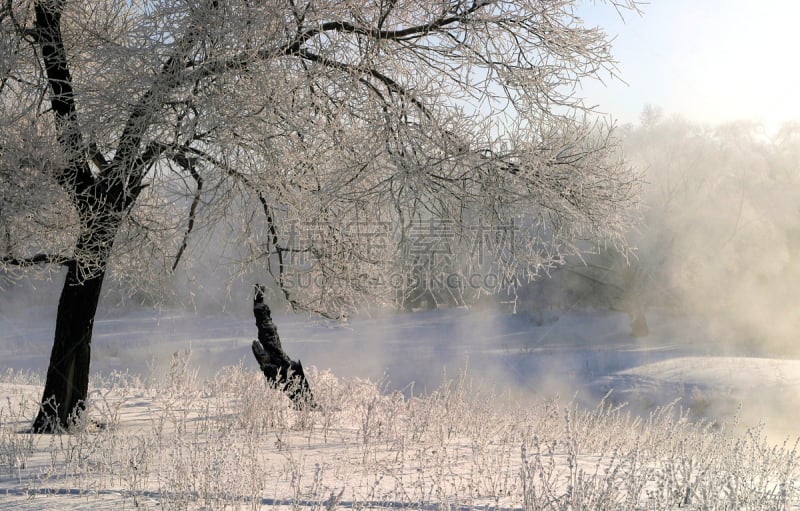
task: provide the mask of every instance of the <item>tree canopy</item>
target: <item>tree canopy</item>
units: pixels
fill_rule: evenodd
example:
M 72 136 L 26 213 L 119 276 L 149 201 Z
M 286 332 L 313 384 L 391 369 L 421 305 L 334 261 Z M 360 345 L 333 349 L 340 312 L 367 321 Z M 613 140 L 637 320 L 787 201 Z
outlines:
M 406 277 L 449 272 L 459 277 L 482 273 L 502 277 L 484 286 L 489 293 L 532 276 L 582 247 L 581 242 L 622 244 L 638 179 L 624 163 L 609 130 L 579 96 L 581 80 L 615 75 L 609 38 L 600 28 L 584 26 L 573 0 L 373 0 L 369 1 L 307 0 L 126 0 L 7 0 L 0 10 L 0 253 L 5 272 L 51 264 L 67 267 L 43 402 L 58 408 L 60 422 L 84 398 L 93 318 L 107 271 L 134 287 L 160 281 L 177 269 L 215 224 L 230 224 L 232 254 L 244 265 L 269 270 L 282 294 L 295 307 L 339 318 L 368 301 L 402 301 L 419 283 L 406 284 Z M 610 8 L 636 10 L 635 0 L 609 0 Z M 378 281 L 385 276 L 400 277 L 395 286 Z M 466 284 L 457 281 L 451 292 L 460 295 Z
M 493 258 L 504 274 L 532 276 L 580 239 L 621 241 L 635 181 L 603 127 L 591 122 L 590 110 L 575 93 L 581 80 L 615 73 L 608 38 L 599 28 L 584 27 L 572 2 L 433 1 L 321 2 L 264 1 L 48 2 L 14 1 L 2 8 L 0 183 L 4 265 L 81 260 L 86 268 L 105 265 L 106 255 L 78 242 L 89 224 L 109 224 L 97 203 L 107 204 L 120 224 L 97 243 L 115 247 L 111 254 L 113 273 L 139 286 L 175 268 L 197 226 L 240 218 L 237 256 L 272 268 L 278 284 L 305 274 L 310 285 L 295 285 L 286 295 L 296 306 L 338 315 L 351 309 L 363 294 L 381 294 L 380 286 L 365 285 L 363 276 L 388 275 L 415 260 L 415 249 L 437 243 L 461 247 L 457 266 L 471 263 L 469 250 L 499 229 L 514 227 L 514 253 Z M 422 235 L 438 231 L 437 240 L 420 241 Z M 635 8 L 632 2 L 615 2 L 616 7 Z

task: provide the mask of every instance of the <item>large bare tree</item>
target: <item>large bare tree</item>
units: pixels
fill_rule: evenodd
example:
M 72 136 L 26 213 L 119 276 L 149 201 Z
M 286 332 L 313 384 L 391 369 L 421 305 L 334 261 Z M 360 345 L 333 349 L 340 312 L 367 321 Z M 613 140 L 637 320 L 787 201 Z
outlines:
M 134 284 L 166 278 L 192 250 L 200 230 L 222 220 L 234 227 L 237 258 L 272 272 L 277 288 L 294 307 L 341 318 L 364 300 L 400 300 L 420 281 L 405 277 L 442 266 L 459 276 L 496 275 L 478 286 L 490 292 L 530 277 L 587 241 L 622 243 L 637 180 L 622 161 L 608 129 L 578 95 L 581 80 L 615 75 L 608 35 L 578 18 L 575 0 L 127 0 L 4 0 L 0 13 L 0 249 L 4 272 L 36 270 L 46 264 L 66 267 L 51 357 L 36 432 L 68 427 L 87 397 L 92 326 L 104 278 L 110 272 Z M 634 0 L 608 0 L 609 8 L 637 10 Z M 455 293 L 477 282 L 455 280 Z

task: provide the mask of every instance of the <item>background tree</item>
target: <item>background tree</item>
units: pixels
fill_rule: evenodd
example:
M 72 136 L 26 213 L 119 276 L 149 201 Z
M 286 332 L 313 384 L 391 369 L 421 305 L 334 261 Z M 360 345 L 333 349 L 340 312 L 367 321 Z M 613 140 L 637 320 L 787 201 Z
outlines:
M 632 241 L 637 247 L 639 264 L 650 276 L 639 300 L 703 317 L 703 322 L 718 328 L 720 338 L 774 355 L 797 352 L 797 333 L 800 323 L 796 285 L 800 280 L 798 245 L 800 226 L 800 158 L 797 125 L 787 124 L 771 131 L 756 122 L 743 121 L 712 125 L 694 123 L 684 119 L 659 115 L 649 108 L 639 125 L 620 130 L 626 155 L 635 166 L 644 170 L 646 183 L 641 196 L 645 218 Z
M 408 287 L 402 281 L 386 284 L 385 277 L 408 270 L 413 253 L 435 242 L 447 239 L 460 271 L 491 268 L 505 285 L 534 276 L 585 240 L 622 243 L 637 180 L 623 162 L 606 126 L 590 122 L 593 112 L 574 94 L 581 79 L 602 77 L 615 73 L 607 35 L 578 18 L 574 1 L 408 0 L 343 1 L 251 0 L 127 1 L 7 0 L 0 9 L 0 217 L 3 269 L 10 273 L 54 264 L 66 268 L 49 368 L 35 431 L 68 427 L 87 397 L 92 323 L 106 274 L 134 285 L 166 279 L 199 243 L 200 225 L 231 224 L 231 256 L 268 271 L 291 306 L 341 318 L 366 299 L 395 300 Z M 634 0 L 607 1 L 617 9 L 636 9 Z

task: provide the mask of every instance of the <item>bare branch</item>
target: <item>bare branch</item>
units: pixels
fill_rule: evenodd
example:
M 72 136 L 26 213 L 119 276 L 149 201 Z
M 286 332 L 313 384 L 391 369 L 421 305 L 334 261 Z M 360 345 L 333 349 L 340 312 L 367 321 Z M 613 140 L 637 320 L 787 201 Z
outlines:
M 322 64 L 326 67 L 339 70 L 354 76 L 368 76 L 376 79 L 386 87 L 388 91 L 402 96 L 406 98 L 424 114 L 429 117 L 430 113 L 423 103 L 418 98 L 411 94 L 397 82 L 388 76 L 376 69 L 350 65 L 332 59 L 326 58 L 305 49 L 300 49 L 296 53 L 304 59 Z M 370 89 L 375 89 L 370 84 Z
M 294 43 L 297 49 L 306 41 L 324 32 L 335 32 L 350 33 L 370 37 L 377 40 L 404 40 L 427 36 L 449 26 L 468 21 L 470 15 L 483 8 L 494 3 L 493 1 L 472 2 L 469 8 L 459 13 L 443 16 L 426 23 L 401 29 L 389 30 L 384 30 L 377 28 L 362 27 L 346 21 L 332 21 L 323 23 L 318 27 L 307 31 Z M 392 8 L 391 6 L 382 16 L 379 21 L 379 27 L 383 25 Z
M 59 255 L 45 254 L 36 254 L 26 258 L 19 258 L 11 256 L 4 256 L 0 257 L 0 262 L 9 266 L 28 267 L 39 265 L 45 265 L 49 264 L 65 266 L 74 262 L 74 258 Z
M 72 189 L 77 194 L 84 194 L 95 182 L 88 165 L 82 159 L 83 136 L 79 125 L 71 74 L 61 32 L 61 11 L 64 2 L 48 2 L 43 0 L 35 2 L 37 41 L 40 45 L 51 94 L 51 106 L 57 120 L 56 125 L 59 141 L 68 157 L 68 167 L 57 174 L 60 182 L 68 189 Z
M 294 306 L 295 304 L 291 297 L 289 292 L 285 285 L 284 277 L 285 275 L 285 268 L 283 255 L 286 249 L 280 245 L 277 231 L 271 209 L 263 193 L 257 192 L 258 198 L 262 206 L 265 215 L 272 244 L 276 252 L 278 259 L 278 275 L 276 279 L 273 274 L 273 278 L 280 288 L 286 300 L 290 302 Z
M 174 155 L 172 159 L 189 172 L 196 184 L 193 199 L 189 209 L 187 226 L 181 243 L 172 265 L 172 271 L 175 271 L 185 250 L 188 245 L 188 239 L 194 228 L 197 209 L 199 205 L 203 188 L 203 181 L 202 177 L 195 168 L 194 160 L 189 158 L 183 153 L 179 152 Z

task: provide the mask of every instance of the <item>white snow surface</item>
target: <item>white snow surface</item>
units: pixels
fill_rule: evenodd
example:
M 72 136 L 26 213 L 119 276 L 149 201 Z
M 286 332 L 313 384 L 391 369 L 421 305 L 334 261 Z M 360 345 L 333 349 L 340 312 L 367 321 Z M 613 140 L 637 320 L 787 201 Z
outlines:
M 336 509 L 340 508 L 487 509 L 599 509 L 603 502 L 578 491 L 576 482 L 609 478 L 605 497 L 622 509 L 676 509 L 703 502 L 715 509 L 798 509 L 793 442 L 799 431 L 793 418 L 800 400 L 800 362 L 727 342 L 726 332 L 706 327 L 702 320 L 655 311 L 648 316 L 650 335 L 639 340 L 630 336 L 627 315 L 605 311 L 550 311 L 520 314 L 454 309 L 357 318 L 338 326 L 316 323 L 303 315 L 274 316 L 285 350 L 310 370 L 312 385 L 324 403 L 322 411 L 294 411 L 279 394 L 265 387 L 249 348 L 257 332 L 252 315 L 141 311 L 99 315 L 94 328 L 92 401 L 88 425 L 71 435 L 33 436 L 23 431 L 34 414 L 42 383 L 28 372 L 43 374 L 48 362 L 54 321 L 47 311 L 35 308 L 0 315 L 0 385 L 6 402 L 0 408 L 0 509 Z M 709 471 L 686 472 L 664 483 L 686 446 L 727 456 L 716 468 L 720 479 L 704 480 Z M 754 469 L 735 457 L 748 450 L 779 458 L 777 472 L 763 475 L 763 481 L 728 491 L 737 470 L 750 474 Z M 636 504 L 624 504 L 635 479 L 612 474 L 629 473 L 637 460 L 649 468 Z M 545 460 L 564 470 L 547 483 L 545 462 L 537 469 L 534 460 Z M 670 484 L 687 494 L 683 500 L 657 494 Z M 595 411 L 605 395 L 607 406 L 626 405 L 619 411 Z M 461 383 L 441 387 L 450 377 Z M 657 448 L 644 448 L 649 437 Z

